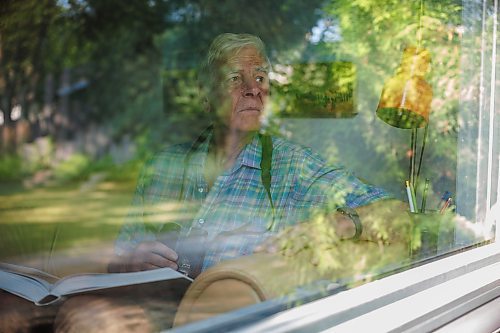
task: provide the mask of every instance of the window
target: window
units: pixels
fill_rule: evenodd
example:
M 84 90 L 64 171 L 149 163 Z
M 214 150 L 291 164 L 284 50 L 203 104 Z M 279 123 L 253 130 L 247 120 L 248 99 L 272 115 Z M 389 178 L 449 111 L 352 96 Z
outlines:
M 0 179 L 0 298 L 10 306 L 0 310 L 0 331 L 15 330 L 24 325 L 47 330 L 108 328 L 187 331 L 240 330 L 247 331 L 357 331 L 381 317 L 380 330 L 434 330 L 498 298 L 498 235 L 500 167 L 497 46 L 498 0 L 347 1 L 231 1 L 220 3 L 197 1 L 7 1 L 0 12 L 0 128 L 1 132 Z M 54 281 L 61 277 L 103 272 L 107 287 L 58 293 L 63 285 L 44 294 L 26 291 L 26 274 Z M 78 282 L 95 287 L 93 278 L 85 275 Z M 440 293 L 444 298 L 428 300 Z

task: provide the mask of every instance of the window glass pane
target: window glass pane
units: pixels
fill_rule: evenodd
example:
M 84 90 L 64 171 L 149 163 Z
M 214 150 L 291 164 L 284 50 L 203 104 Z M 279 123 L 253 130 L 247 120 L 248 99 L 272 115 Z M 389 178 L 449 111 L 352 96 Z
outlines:
M 6 1 L 0 12 L 0 263 L 0 296 L 9 307 L 0 310 L 0 332 L 28 325 L 46 328 L 83 330 L 108 325 L 125 330 L 140 326 L 145 331 L 159 331 L 251 306 L 267 314 L 325 296 L 492 241 L 499 213 L 500 163 L 496 37 L 498 5 L 496 1 L 421 0 L 233 1 L 116 1 L 112 0 L 44 1 Z M 51 283 L 63 276 L 87 273 L 118 273 L 98 282 L 87 276 L 51 291 L 48 287 L 30 287 L 20 273 L 41 276 Z M 55 301 L 51 306 L 33 305 Z

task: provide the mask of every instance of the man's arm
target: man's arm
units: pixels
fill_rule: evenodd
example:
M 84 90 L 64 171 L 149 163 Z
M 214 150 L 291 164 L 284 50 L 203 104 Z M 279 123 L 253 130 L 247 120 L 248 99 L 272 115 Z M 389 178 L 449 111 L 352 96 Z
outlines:
M 372 271 L 376 271 L 390 264 L 403 261 L 409 258 L 409 251 L 411 226 L 406 204 L 393 199 L 383 199 L 355 209 L 363 226 L 363 230 L 358 241 L 349 240 L 355 235 L 355 227 L 351 219 L 345 215 L 337 212 L 313 214 L 309 220 L 287 228 L 258 247 L 256 252 L 264 252 L 282 255 L 294 264 L 304 267 L 313 267 L 322 272 L 331 272 L 333 279 L 344 278 L 350 278 L 359 274 L 365 274 Z
M 108 271 L 113 273 L 120 272 L 125 272 L 140 271 L 166 267 L 178 269 L 177 263 L 178 257 L 177 253 L 167 243 L 158 241 L 157 228 L 162 224 L 169 220 L 168 216 L 173 215 L 168 213 L 176 210 L 177 202 L 171 203 L 167 202 L 162 204 L 154 205 L 145 205 L 145 191 L 146 187 L 151 186 L 154 175 L 159 172 L 153 167 L 155 159 L 146 162 L 145 166 L 141 170 L 133 197 L 131 207 L 125 219 L 125 223 L 120 230 L 119 234 L 115 242 L 115 253 L 108 266 Z

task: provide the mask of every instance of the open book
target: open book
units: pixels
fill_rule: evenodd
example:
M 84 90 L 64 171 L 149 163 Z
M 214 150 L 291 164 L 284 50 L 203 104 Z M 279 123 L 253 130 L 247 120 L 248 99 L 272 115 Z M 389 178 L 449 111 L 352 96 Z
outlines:
M 96 273 L 73 275 L 65 277 L 61 279 L 55 276 L 33 268 L 4 263 L 0 263 L 0 288 L 6 291 L 31 301 L 37 305 L 46 305 L 54 303 L 62 297 L 91 291 L 160 281 L 179 279 L 185 279 L 192 282 L 192 279 L 170 268 L 161 268 L 153 270 L 125 273 Z

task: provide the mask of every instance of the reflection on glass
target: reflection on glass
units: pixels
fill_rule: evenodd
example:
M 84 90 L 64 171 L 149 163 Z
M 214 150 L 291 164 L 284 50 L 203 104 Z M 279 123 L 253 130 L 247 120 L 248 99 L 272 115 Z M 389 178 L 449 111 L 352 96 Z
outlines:
M 8 1 L 0 15 L 0 133 L 0 261 L 35 268 L 60 277 L 75 273 L 149 271 L 165 266 L 196 279 L 158 285 L 153 283 L 73 296 L 53 307 L 41 307 L 1 290 L 0 331 L 55 329 L 80 331 L 100 325 L 123 332 L 128 330 L 155 331 L 212 317 L 244 306 L 279 300 L 283 309 L 340 291 L 493 239 L 498 210 L 498 157 L 497 131 L 484 106 L 487 77 L 481 70 L 497 60 L 483 54 L 491 54 L 492 6 L 478 5 L 470 1 L 426 1 L 420 24 L 415 22 L 417 3 L 381 1 L 290 1 L 286 3 L 245 1 L 214 4 L 194 2 L 48 1 Z M 377 119 L 376 108 L 387 122 L 400 101 L 419 116 L 410 125 L 398 118 L 392 127 Z M 407 179 L 415 189 L 417 211 L 410 212 L 405 183 Z M 420 132 L 402 129 L 427 124 L 425 153 L 415 143 L 423 138 Z M 225 31 L 237 33 L 218 38 L 211 49 L 211 41 Z M 421 48 L 411 48 L 419 32 Z M 236 44 L 245 31 L 245 44 Z
M 283 116 L 311 118 L 315 117 L 348 118 L 352 117 L 356 115 L 355 101 L 356 73 L 355 67 L 353 63 L 336 61 L 329 63 L 313 63 L 299 64 L 292 66 L 285 66 L 275 65 L 273 76 L 275 83 L 273 89 L 275 94 L 274 103 L 281 106 L 284 110 L 280 110 Z

